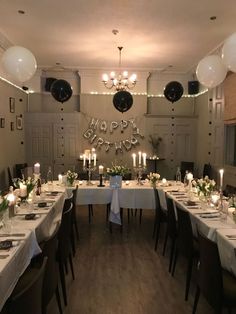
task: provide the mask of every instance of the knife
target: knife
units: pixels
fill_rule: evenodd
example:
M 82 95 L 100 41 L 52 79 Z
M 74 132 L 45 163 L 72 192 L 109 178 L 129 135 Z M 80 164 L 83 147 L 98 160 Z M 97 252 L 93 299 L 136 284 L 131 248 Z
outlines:
M 25 237 L 25 233 L 2 233 L 1 232 L 0 237 Z

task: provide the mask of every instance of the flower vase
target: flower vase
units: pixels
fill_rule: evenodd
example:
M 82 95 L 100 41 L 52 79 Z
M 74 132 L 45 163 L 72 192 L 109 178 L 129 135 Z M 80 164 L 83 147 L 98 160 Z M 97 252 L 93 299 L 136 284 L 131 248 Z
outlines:
M 122 184 L 122 176 L 116 175 L 114 176 L 110 176 L 110 187 L 113 188 L 121 188 Z
M 69 187 L 73 187 L 74 185 L 74 181 L 68 181 L 67 179 L 67 186 Z
M 156 188 L 157 186 L 157 181 L 154 182 L 150 181 L 150 185 L 152 188 Z

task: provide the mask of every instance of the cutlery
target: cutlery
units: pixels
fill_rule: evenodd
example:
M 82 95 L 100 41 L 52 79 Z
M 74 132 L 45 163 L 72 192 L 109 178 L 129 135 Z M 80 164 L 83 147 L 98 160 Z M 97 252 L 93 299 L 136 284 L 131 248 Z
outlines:
M 10 256 L 8 255 L 4 255 L 0 254 L 0 259 L 4 259 Z
M 25 233 L 2 233 L 1 232 L 0 237 L 25 237 Z

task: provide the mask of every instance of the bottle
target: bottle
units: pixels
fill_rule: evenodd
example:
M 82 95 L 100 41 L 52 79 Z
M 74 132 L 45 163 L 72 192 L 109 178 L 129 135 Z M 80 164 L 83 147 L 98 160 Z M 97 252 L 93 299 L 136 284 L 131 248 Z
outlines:
M 41 181 L 39 178 L 37 181 L 36 191 L 36 195 L 40 195 L 41 193 Z
M 47 184 L 53 184 L 53 176 L 52 172 L 51 167 L 48 168 L 47 177 Z
M 184 185 L 185 187 L 188 186 L 188 180 L 187 175 L 188 177 L 188 171 L 186 170 L 184 178 Z
M 181 174 L 180 167 L 177 167 L 176 176 L 176 183 L 180 183 L 181 181 Z

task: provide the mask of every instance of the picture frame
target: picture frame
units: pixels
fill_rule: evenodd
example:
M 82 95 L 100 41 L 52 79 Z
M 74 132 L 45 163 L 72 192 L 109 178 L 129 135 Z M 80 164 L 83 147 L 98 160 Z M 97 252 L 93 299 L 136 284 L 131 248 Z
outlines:
M 10 130 L 13 131 L 14 131 L 14 122 L 11 122 L 10 125 Z
M 19 130 L 23 130 L 23 120 L 22 115 L 18 115 L 20 116 L 16 116 L 16 129 Z
M 15 111 L 15 98 L 11 97 L 9 99 L 9 103 L 10 113 L 14 113 Z
M 0 128 L 5 128 L 5 118 L 0 118 Z

